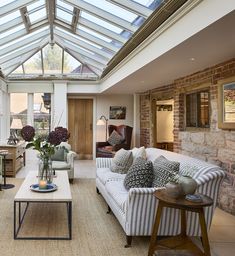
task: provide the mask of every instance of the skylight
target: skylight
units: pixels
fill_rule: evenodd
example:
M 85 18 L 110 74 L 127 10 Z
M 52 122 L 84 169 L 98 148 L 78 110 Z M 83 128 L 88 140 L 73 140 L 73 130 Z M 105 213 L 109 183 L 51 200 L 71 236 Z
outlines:
M 10 78 L 15 76 L 34 77 L 37 75 L 50 77 L 50 75 L 63 76 L 63 75 L 91 79 L 95 79 L 102 75 L 102 73 L 113 58 L 135 33 L 138 29 L 151 14 L 153 10 L 161 4 L 164 0 L 124 0 L 120 1 L 116 0 L 102 0 L 96 1 L 84 0 L 0 0 L 0 7 L 6 8 L 0 11 L 0 65 L 2 72 Z M 6 13 L 2 12 L 6 9 Z

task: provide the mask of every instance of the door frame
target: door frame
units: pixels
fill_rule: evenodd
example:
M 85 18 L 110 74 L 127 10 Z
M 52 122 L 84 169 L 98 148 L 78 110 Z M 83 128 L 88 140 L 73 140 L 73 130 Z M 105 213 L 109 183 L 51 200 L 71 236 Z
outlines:
M 67 112 L 68 112 L 68 99 L 92 99 L 93 101 L 93 132 L 92 149 L 92 153 L 93 157 L 92 157 L 94 161 L 96 158 L 96 138 L 95 140 L 96 136 L 96 122 L 97 118 L 95 112 L 96 114 L 96 96 L 87 96 L 71 95 L 67 95 Z M 67 117 L 68 117 L 68 113 L 67 113 Z M 67 121 L 68 123 L 68 120 Z

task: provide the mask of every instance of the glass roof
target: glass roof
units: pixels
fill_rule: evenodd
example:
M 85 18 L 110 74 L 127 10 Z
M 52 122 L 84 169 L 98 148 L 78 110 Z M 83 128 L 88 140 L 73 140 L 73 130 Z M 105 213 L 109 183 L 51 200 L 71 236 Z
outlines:
M 98 1 L 86 0 L 0 0 L 0 67 L 4 75 L 9 78 L 20 77 L 24 78 L 40 76 L 41 77 L 47 77 L 51 75 L 61 77 L 65 76 L 69 77 L 85 79 L 99 79 L 105 69 L 113 58 L 140 27 L 144 22 L 161 4 L 164 0 L 100 0 Z M 47 60 L 48 56 L 51 60 Z

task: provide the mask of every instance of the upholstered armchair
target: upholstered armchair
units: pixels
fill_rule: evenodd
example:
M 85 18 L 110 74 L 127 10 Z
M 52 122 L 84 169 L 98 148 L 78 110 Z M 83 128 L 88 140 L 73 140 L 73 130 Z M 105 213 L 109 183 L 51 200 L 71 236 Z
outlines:
M 52 160 L 52 168 L 54 171 L 67 170 L 70 182 L 73 182 L 74 176 L 74 158 L 75 158 L 77 154 L 73 151 L 72 152 L 70 144 L 66 143 L 67 142 L 63 142 L 59 145 L 61 146 L 57 149 L 56 150 L 54 156 L 53 154 L 51 158 Z
M 2 158 L 0 155 L 0 192 L 2 189 L 1 190 L 2 179 L 2 171 L 3 167 L 2 162 Z
M 110 158 L 114 156 L 116 151 L 117 151 L 122 148 L 129 150 L 131 146 L 132 132 L 133 128 L 129 126 L 123 125 L 116 126 L 114 125 L 109 125 L 108 128 L 109 139 L 105 142 L 97 142 L 96 145 L 96 157 L 108 157 Z M 114 133 L 114 130 L 121 138 L 121 139 L 120 143 L 115 144 L 111 142 L 112 133 Z

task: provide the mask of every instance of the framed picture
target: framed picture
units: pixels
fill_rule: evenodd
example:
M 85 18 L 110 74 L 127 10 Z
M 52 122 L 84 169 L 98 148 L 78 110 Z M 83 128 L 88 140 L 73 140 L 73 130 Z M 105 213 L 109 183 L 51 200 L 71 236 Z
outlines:
M 109 117 L 109 119 L 125 119 L 126 117 L 126 107 L 122 106 L 110 106 Z

